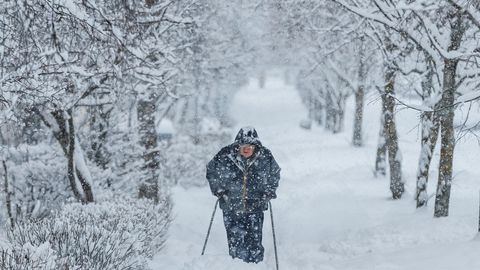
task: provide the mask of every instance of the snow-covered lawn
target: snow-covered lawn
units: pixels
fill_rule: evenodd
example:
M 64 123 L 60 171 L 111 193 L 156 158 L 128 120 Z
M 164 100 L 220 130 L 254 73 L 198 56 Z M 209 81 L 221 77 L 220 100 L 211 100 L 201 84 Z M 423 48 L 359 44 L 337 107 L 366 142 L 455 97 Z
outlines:
M 372 171 L 374 162 L 379 124 L 379 99 L 372 93 L 366 99 L 364 130 L 366 145 L 362 148 L 351 147 L 353 102 L 349 99 L 344 133 L 334 135 L 316 126 L 310 131 L 300 129 L 299 122 L 306 117 L 306 112 L 295 89 L 284 84 L 282 79 L 273 75 L 268 78 L 264 89 L 259 89 L 255 80 L 237 94 L 231 111 L 238 127 L 249 125 L 256 127 L 262 142 L 271 149 L 282 169 L 282 177 L 278 191 L 278 199 L 273 201 L 280 263 L 280 269 L 437 269 L 480 269 L 480 240 L 475 240 L 478 220 L 478 192 L 480 188 L 480 165 L 479 145 L 471 138 L 460 141 L 457 146 L 454 167 L 454 180 L 449 218 L 433 219 L 434 198 L 430 199 L 428 209 L 416 210 L 414 200 L 415 178 L 419 148 L 418 113 L 408 110 L 400 110 L 398 114 L 400 145 L 403 156 L 403 170 L 407 191 L 403 198 L 397 201 L 390 199 L 389 178 L 374 178 Z M 230 259 L 228 255 L 226 236 L 221 217 L 221 211 L 217 211 L 205 256 L 200 256 L 202 246 L 215 200 L 207 187 L 185 189 L 177 186 L 173 192 L 175 219 L 171 227 L 166 248 L 156 256 L 151 264 L 152 268 L 160 270 L 241 269 L 275 269 L 275 265 L 269 214 L 265 217 L 263 242 L 266 250 L 265 261 L 256 265 Z M 438 159 L 436 152 L 430 178 L 429 194 L 435 193 Z

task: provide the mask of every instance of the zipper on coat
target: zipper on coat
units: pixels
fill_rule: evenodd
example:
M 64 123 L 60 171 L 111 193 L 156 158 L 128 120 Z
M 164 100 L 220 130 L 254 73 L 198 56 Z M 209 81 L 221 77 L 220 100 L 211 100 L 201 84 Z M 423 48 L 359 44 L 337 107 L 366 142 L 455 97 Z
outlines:
M 246 171 L 243 176 L 243 180 L 242 195 L 243 210 L 246 211 L 246 200 L 247 190 L 246 186 L 247 182 L 247 176 Z
M 243 210 L 246 211 L 247 206 L 246 208 L 247 190 L 247 178 L 248 170 L 250 167 L 255 161 L 258 157 L 259 155 L 257 152 L 257 154 L 254 158 L 251 163 L 246 165 L 243 176 L 242 195 L 242 200 Z

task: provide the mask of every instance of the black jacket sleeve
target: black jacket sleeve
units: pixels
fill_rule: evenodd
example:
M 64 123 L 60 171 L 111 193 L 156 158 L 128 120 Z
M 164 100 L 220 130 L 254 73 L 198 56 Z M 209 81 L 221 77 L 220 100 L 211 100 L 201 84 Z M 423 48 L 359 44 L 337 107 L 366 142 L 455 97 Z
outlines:
M 268 175 L 267 181 L 266 196 L 270 198 L 271 199 L 276 198 L 276 190 L 279 184 L 280 177 L 280 173 L 281 169 L 271 153 L 270 154 L 270 169 Z
M 221 167 L 221 162 L 222 156 L 220 152 L 207 164 L 206 173 L 206 177 L 210 187 L 212 193 L 216 196 L 222 196 L 225 192 L 226 191 L 225 186 L 225 180 L 222 176 Z

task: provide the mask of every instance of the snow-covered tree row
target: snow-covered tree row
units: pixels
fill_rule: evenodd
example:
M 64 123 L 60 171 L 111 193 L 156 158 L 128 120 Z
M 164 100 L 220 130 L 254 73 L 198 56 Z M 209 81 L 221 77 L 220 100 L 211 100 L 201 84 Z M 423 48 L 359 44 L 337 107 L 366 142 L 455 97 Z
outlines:
M 417 179 L 417 207 L 425 206 L 430 196 L 426 189 L 431 159 L 437 140 L 439 140 L 441 155 L 435 203 L 435 217 L 447 216 L 452 178 L 452 170 L 456 132 L 470 132 L 474 126 L 468 126 L 468 119 L 462 119 L 463 126 L 459 127 L 454 122 L 455 110 L 463 107 L 465 103 L 476 102 L 480 96 L 480 45 L 478 37 L 480 30 L 480 10 L 476 1 L 382 0 L 363 1 L 333 0 L 320 2 L 291 0 L 278 3 L 270 1 L 261 2 L 270 12 L 273 43 L 283 46 L 276 52 L 285 55 L 289 62 L 299 70 L 296 83 L 306 105 L 310 108 L 309 120 L 301 125 L 309 129 L 312 120 L 335 132 L 342 131 L 344 99 L 351 95 L 355 95 L 356 105 L 354 131 L 352 145 L 362 146 L 362 114 L 365 95 L 378 95 L 382 103 L 383 116 L 375 167 L 375 174 L 385 175 L 388 160 L 390 175 L 392 198 L 400 198 L 404 191 L 404 183 L 395 117 L 398 105 L 421 112 L 421 149 Z
M 455 142 L 455 129 L 454 120 L 455 110 L 461 102 L 477 100 L 479 96 L 480 60 L 480 47 L 478 36 L 480 32 L 480 10 L 473 4 L 450 0 L 446 1 L 373 1 L 361 4 L 354 2 L 332 0 L 353 15 L 369 21 L 376 28 L 380 28 L 389 33 L 388 37 L 397 36 L 396 40 L 391 37 L 380 44 L 392 55 L 390 59 L 392 73 L 407 76 L 413 73 L 419 73 L 423 80 L 420 93 L 424 102 L 420 110 L 424 115 L 422 119 L 422 144 L 417 181 L 417 206 L 422 207 L 427 201 L 426 185 L 428 178 L 428 168 L 438 135 L 440 136 L 440 163 L 435 204 L 435 217 L 448 216 L 450 192 L 452 181 L 452 170 Z M 392 93 L 389 98 L 404 103 Z

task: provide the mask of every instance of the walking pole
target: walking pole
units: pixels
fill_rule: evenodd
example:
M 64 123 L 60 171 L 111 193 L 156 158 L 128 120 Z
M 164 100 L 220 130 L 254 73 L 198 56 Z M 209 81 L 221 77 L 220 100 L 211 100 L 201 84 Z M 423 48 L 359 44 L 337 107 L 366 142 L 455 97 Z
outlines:
M 276 266 L 276 270 L 279 270 L 278 256 L 277 251 L 276 239 L 274 223 L 273 214 L 272 206 L 270 200 L 269 202 L 270 214 L 271 220 L 272 230 L 274 246 L 275 258 Z
M 208 229 L 205 241 L 203 247 L 201 255 L 205 255 L 204 254 L 207 244 L 211 229 L 215 214 L 219 201 L 219 199 L 217 199 L 214 208 L 213 213 L 211 217 L 210 223 Z

